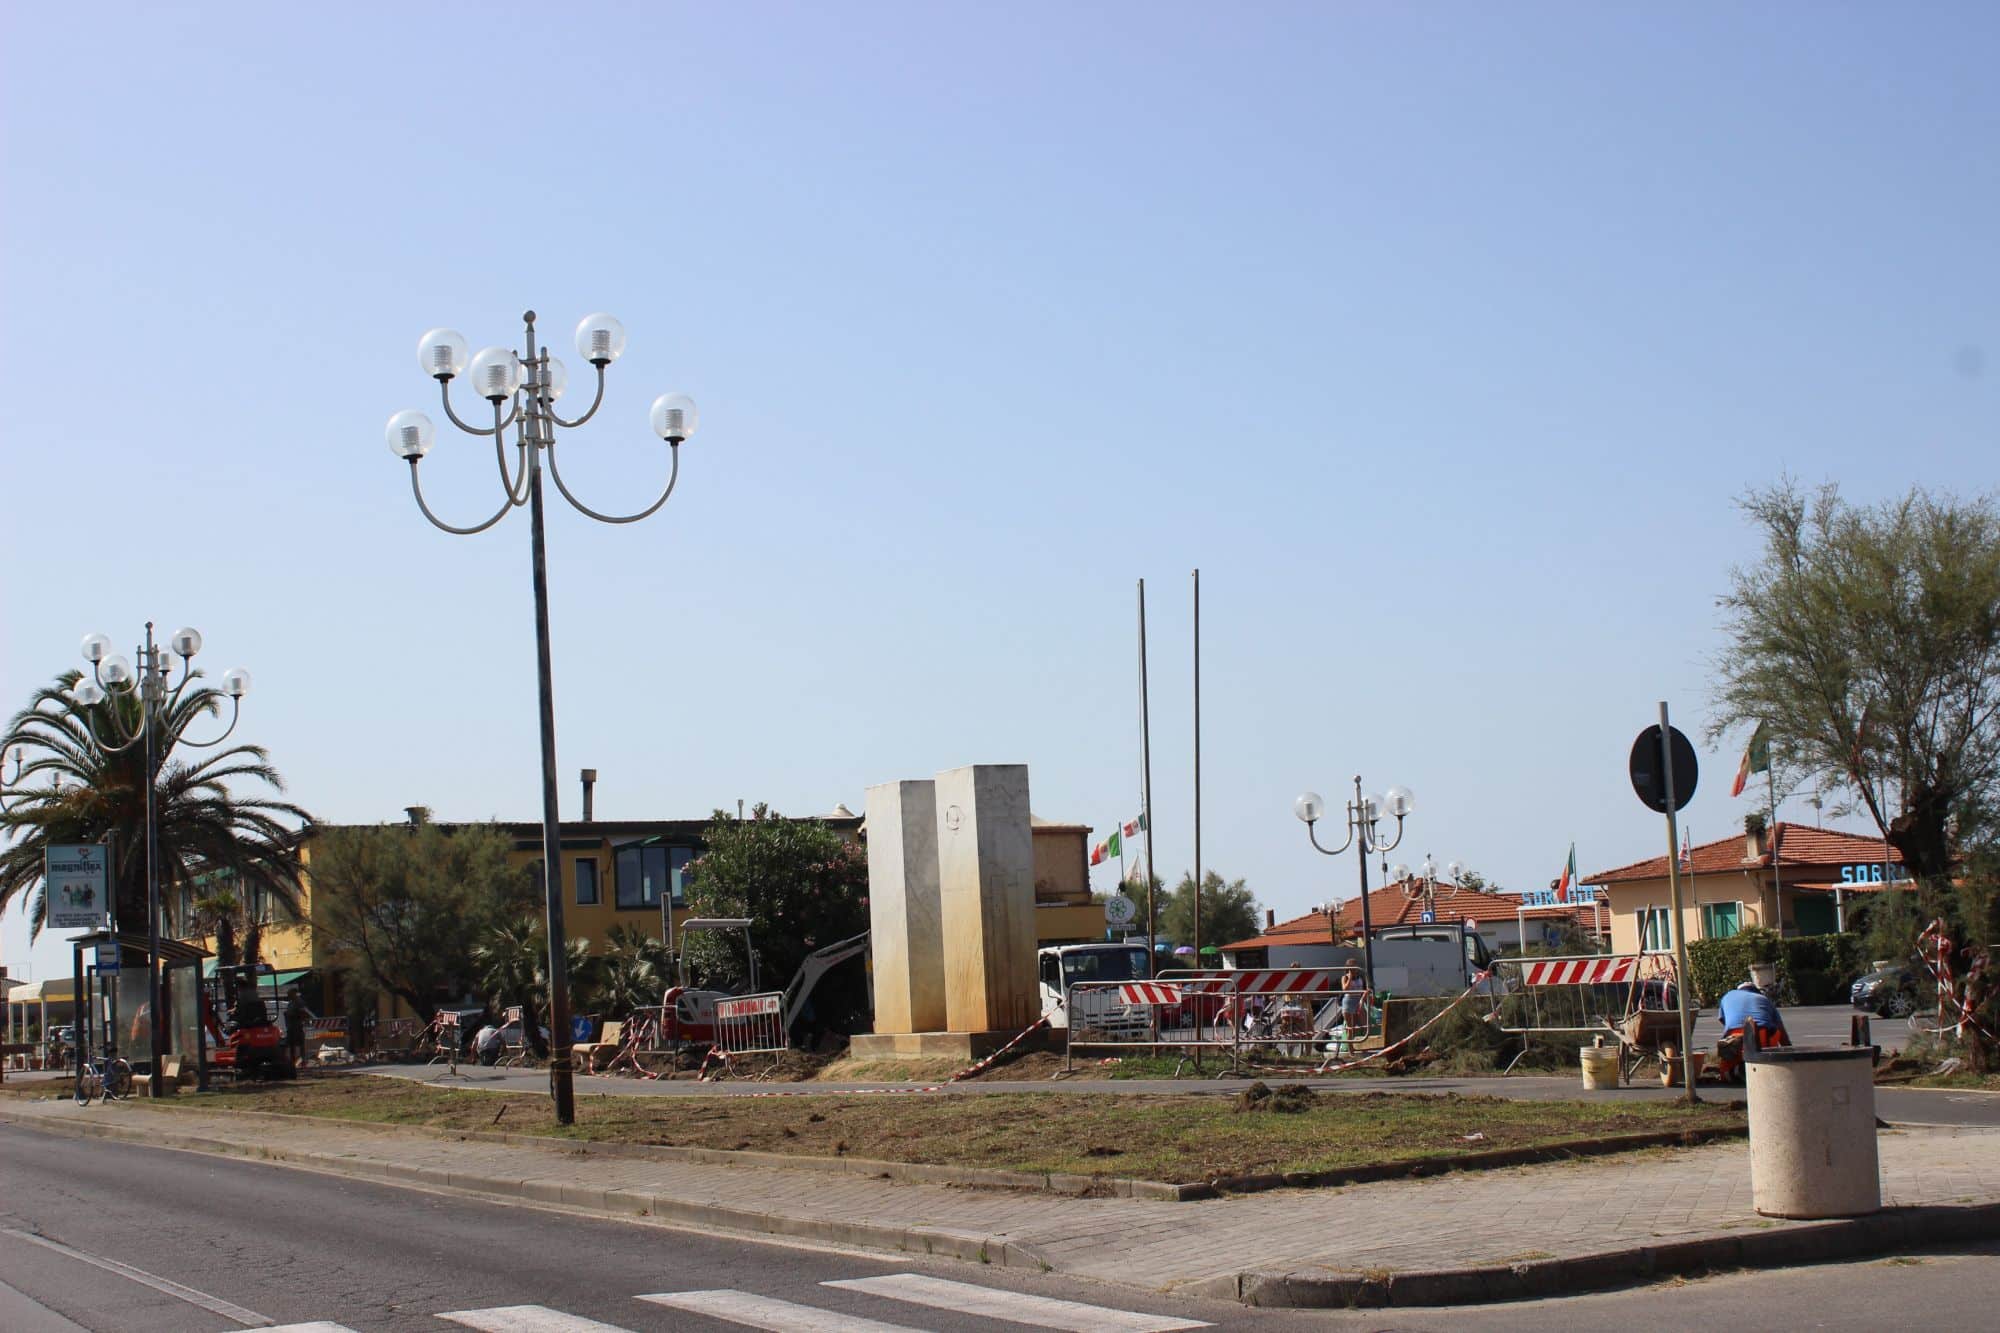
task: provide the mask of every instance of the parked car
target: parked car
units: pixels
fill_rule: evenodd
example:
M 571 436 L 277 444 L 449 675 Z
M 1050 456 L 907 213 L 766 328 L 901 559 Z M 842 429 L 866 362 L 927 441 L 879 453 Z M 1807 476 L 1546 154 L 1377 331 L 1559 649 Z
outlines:
M 1870 1011 L 1880 1017 L 1902 1017 L 1913 1013 L 1921 1002 L 1915 970 L 1901 964 L 1891 964 L 1865 974 L 1851 984 L 1850 1001 L 1853 1007 Z

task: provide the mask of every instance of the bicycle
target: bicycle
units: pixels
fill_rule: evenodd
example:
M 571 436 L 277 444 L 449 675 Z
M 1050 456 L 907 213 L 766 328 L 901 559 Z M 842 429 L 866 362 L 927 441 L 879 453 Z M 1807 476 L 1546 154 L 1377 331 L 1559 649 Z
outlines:
M 107 1101 L 129 1099 L 133 1089 L 133 1071 L 128 1061 L 115 1055 L 101 1071 L 95 1061 L 85 1060 L 80 1063 L 75 1077 L 74 1096 L 79 1105 L 86 1106 L 99 1097 Z

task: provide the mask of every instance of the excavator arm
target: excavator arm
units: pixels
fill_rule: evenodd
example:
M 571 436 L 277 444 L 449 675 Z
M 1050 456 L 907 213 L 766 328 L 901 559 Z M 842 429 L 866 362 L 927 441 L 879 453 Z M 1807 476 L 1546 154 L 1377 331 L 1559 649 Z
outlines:
M 790 1032 L 804 1006 L 822 976 L 833 967 L 865 952 L 869 942 L 869 932 L 864 931 L 857 936 L 822 948 L 808 955 L 783 993 L 783 1018 L 785 1031 Z

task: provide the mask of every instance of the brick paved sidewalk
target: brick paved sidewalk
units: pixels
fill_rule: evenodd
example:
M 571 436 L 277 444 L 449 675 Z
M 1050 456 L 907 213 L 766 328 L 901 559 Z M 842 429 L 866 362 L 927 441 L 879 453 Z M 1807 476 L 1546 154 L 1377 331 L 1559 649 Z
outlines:
M 1192 1202 L 1069 1197 L 910 1183 L 812 1171 L 657 1161 L 582 1153 L 567 1145 L 545 1147 L 457 1140 L 322 1121 L 310 1122 L 51 1100 L 0 1104 L 0 1118 L 52 1129 L 259 1157 L 290 1164 L 700 1225 L 810 1237 L 877 1248 L 915 1250 L 1159 1289 L 1196 1287 L 1209 1294 L 1248 1294 L 1254 1274 L 1318 1278 L 1519 1266 L 1693 1239 L 1812 1227 L 1760 1218 L 1751 1209 L 1748 1145 L 1739 1143 L 1320 1190 L 1288 1190 Z M 1884 1131 L 1880 1139 L 1886 1205 L 2000 1205 L 2000 1130 L 1956 1127 Z

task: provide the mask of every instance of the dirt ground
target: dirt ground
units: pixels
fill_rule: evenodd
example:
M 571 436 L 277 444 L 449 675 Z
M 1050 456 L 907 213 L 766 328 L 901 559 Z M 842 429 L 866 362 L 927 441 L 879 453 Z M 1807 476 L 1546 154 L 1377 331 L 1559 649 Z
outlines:
M 565 1131 L 552 1124 L 545 1097 L 417 1086 L 400 1080 L 350 1073 L 306 1076 L 294 1082 L 180 1096 L 157 1110 L 256 1110 L 470 1130 L 500 1129 L 586 1139 L 1134 1177 L 1179 1182 L 1261 1172 L 1318 1170 L 1512 1147 L 1553 1146 L 1611 1135 L 1740 1125 L 1740 1107 L 1670 1103 L 1517 1102 L 1460 1096 L 1316 1095 L 1305 1089 L 1240 1109 L 1245 1099 L 1178 1095 L 1007 1094 L 970 1096 L 918 1092 L 725 1098 L 578 1097 L 578 1123 Z

